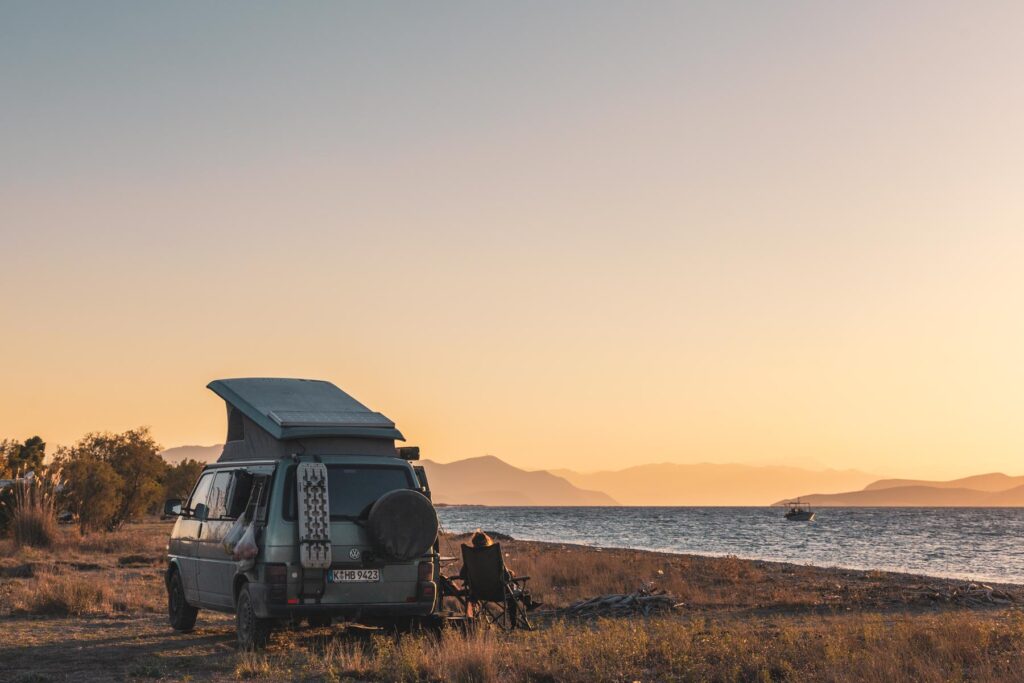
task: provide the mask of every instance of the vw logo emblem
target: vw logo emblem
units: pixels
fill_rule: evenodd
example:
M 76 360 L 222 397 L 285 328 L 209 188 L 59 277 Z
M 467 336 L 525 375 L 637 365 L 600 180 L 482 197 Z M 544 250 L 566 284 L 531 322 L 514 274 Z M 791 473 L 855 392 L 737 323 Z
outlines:
M 348 553 L 351 560 L 356 560 L 360 559 L 361 551 L 357 548 L 351 548 Z

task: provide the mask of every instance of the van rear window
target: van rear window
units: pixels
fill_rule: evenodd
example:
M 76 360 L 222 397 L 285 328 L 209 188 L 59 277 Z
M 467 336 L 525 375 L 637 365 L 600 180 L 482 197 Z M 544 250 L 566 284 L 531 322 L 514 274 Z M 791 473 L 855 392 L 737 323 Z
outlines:
M 382 495 L 393 490 L 416 488 L 407 468 L 383 465 L 328 465 L 327 467 L 330 511 L 332 519 L 353 519 L 366 517 L 372 504 Z M 285 485 L 285 519 L 293 520 L 297 518 L 295 466 L 289 468 Z

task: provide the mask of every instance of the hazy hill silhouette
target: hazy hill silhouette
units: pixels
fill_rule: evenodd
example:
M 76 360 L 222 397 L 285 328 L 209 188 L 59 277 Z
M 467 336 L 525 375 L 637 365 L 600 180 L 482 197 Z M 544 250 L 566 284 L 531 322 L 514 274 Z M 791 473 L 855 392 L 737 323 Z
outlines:
M 612 471 L 581 473 L 570 470 L 522 470 L 491 455 L 444 463 L 424 460 L 435 502 L 453 504 L 516 505 L 598 505 L 681 506 L 768 505 L 790 499 L 796 491 L 817 491 L 799 497 L 814 506 L 945 507 L 1024 507 L 1024 477 L 990 473 L 947 481 L 881 479 L 857 470 L 813 470 L 786 466 L 697 463 L 693 464 L 648 464 Z M 175 447 L 161 453 L 172 464 L 187 458 L 213 463 L 221 453 L 223 445 Z
M 428 460 L 421 461 L 426 470 L 434 501 L 441 503 L 482 504 L 499 506 L 506 505 L 569 505 L 588 506 L 617 505 L 616 501 L 604 492 L 581 489 L 561 477 L 546 471 L 526 471 L 508 464 L 494 456 L 482 456 L 448 463 L 439 463 Z
M 969 489 L 977 491 L 998 492 L 1005 491 L 1018 486 L 1024 485 L 1024 476 L 1012 477 L 1002 473 L 988 473 L 949 481 L 937 481 L 898 479 L 885 479 L 874 482 L 865 487 L 865 490 L 872 490 L 914 486 L 918 487 L 949 488 L 956 488 Z
M 812 505 L 824 506 L 877 507 L 1024 507 L 1024 477 L 1013 477 L 1000 473 L 990 473 L 948 481 L 926 481 L 891 479 L 871 483 L 862 490 L 839 493 L 802 495 L 800 499 Z
M 1005 491 L 997 492 L 992 494 L 989 500 L 989 504 L 993 506 L 1018 507 L 1024 506 L 1024 484 Z
M 444 464 L 426 460 L 420 463 L 426 468 L 434 501 L 440 503 L 457 504 L 516 505 L 617 505 L 616 501 L 605 493 L 580 489 L 563 478 L 545 471 L 526 471 L 508 464 L 493 456 L 483 456 Z M 172 464 L 188 458 L 208 463 L 216 461 L 223 449 L 222 445 L 206 446 L 183 446 L 164 450 L 161 455 Z
M 815 506 L 860 507 L 1024 507 L 1024 486 L 1016 487 L 1008 491 L 998 492 L 981 491 L 962 488 L 950 488 L 927 486 L 905 486 L 899 487 L 866 490 L 835 494 L 820 494 L 801 496 L 801 500 Z
M 636 466 L 620 470 L 591 473 L 581 473 L 570 470 L 552 470 L 577 486 L 606 492 L 623 505 L 688 506 L 768 505 L 796 490 L 810 490 L 839 492 L 862 487 L 877 478 L 873 475 L 853 470 L 829 470 L 817 471 L 785 466 L 699 463 L 695 464 L 662 463 Z
M 174 464 L 186 459 L 192 459 L 207 463 L 215 462 L 220 455 L 223 449 L 223 445 L 219 444 L 209 446 L 189 445 L 171 448 L 161 452 L 162 457 L 169 463 Z

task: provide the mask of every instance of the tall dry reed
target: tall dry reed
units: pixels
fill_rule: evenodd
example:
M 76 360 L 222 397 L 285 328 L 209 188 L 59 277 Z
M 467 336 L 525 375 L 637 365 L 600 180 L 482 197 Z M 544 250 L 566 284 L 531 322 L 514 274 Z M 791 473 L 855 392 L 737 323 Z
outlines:
M 15 481 L 13 507 L 11 514 L 11 527 L 16 545 L 43 548 L 52 547 L 58 538 L 56 511 L 56 487 L 57 473 L 46 476 L 36 476 L 30 479 Z

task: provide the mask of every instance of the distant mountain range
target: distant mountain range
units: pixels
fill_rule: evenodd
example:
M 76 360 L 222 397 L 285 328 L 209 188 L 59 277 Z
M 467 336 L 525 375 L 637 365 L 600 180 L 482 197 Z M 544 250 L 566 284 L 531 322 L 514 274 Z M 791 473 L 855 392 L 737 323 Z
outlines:
M 584 473 L 564 469 L 528 471 L 511 465 L 494 456 L 481 456 L 444 464 L 425 459 L 420 463 L 425 467 L 436 503 L 505 506 L 595 506 L 618 505 L 645 506 L 731 506 L 781 504 L 799 490 L 819 492 L 799 497 L 814 506 L 915 507 L 1024 507 L 1024 477 L 992 473 L 945 481 L 884 479 L 856 470 L 816 470 L 784 466 L 698 463 L 694 464 L 645 464 L 619 470 Z M 161 453 L 168 462 L 176 463 L 187 458 L 213 463 L 222 452 L 222 445 L 204 446 L 180 446 Z
M 840 493 L 803 495 L 799 499 L 815 506 L 882 507 L 1024 507 L 1024 477 L 1012 477 L 999 472 L 946 481 L 937 481 L 894 479 L 876 481 L 859 490 Z
M 563 478 L 546 471 L 529 471 L 514 467 L 493 456 L 482 456 L 449 463 L 439 463 L 424 459 L 419 463 L 425 467 L 434 502 L 449 504 L 473 504 L 499 506 L 611 506 L 618 504 L 613 498 L 602 492 L 581 489 Z M 164 450 L 161 455 L 172 464 L 188 458 L 208 463 L 216 461 L 223 449 L 222 445 L 207 446 L 183 446 Z
M 568 469 L 551 471 L 582 488 L 604 491 L 624 505 L 651 506 L 723 506 L 768 505 L 794 491 L 805 490 L 836 492 L 862 487 L 878 478 L 874 475 L 854 470 L 826 470 L 818 471 L 785 466 L 699 463 L 695 464 L 680 464 L 663 463 L 636 466 L 620 470 L 582 474 Z
M 209 446 L 189 445 L 171 448 L 161 452 L 162 457 L 169 463 L 176 464 L 187 459 L 191 459 L 206 463 L 210 463 L 215 462 L 220 455 L 223 449 L 223 444 Z
M 866 486 L 864 490 L 875 490 L 905 487 L 958 488 L 990 492 L 1000 492 L 1024 485 L 1024 476 L 1012 477 L 1002 473 L 990 473 L 946 481 L 936 481 L 897 479 L 886 479 L 880 480 Z
M 568 470 L 530 471 L 515 467 L 494 456 L 483 456 L 447 463 L 425 460 L 420 463 L 425 467 L 435 502 L 450 504 L 569 506 L 606 505 L 766 505 L 794 490 L 843 491 L 870 483 L 878 477 L 855 471 L 816 471 L 790 467 L 713 464 L 665 464 L 643 465 L 622 470 L 584 474 Z M 168 449 L 162 454 L 168 462 L 175 463 L 187 458 L 208 462 L 214 462 L 221 453 L 222 445 L 184 446 Z
M 526 471 L 508 464 L 494 456 L 482 456 L 444 464 L 426 460 L 421 462 L 426 471 L 434 501 L 439 503 L 480 504 L 498 506 L 532 505 L 547 506 L 610 506 L 619 504 L 614 499 L 605 493 L 577 487 L 564 478 L 547 471 Z

